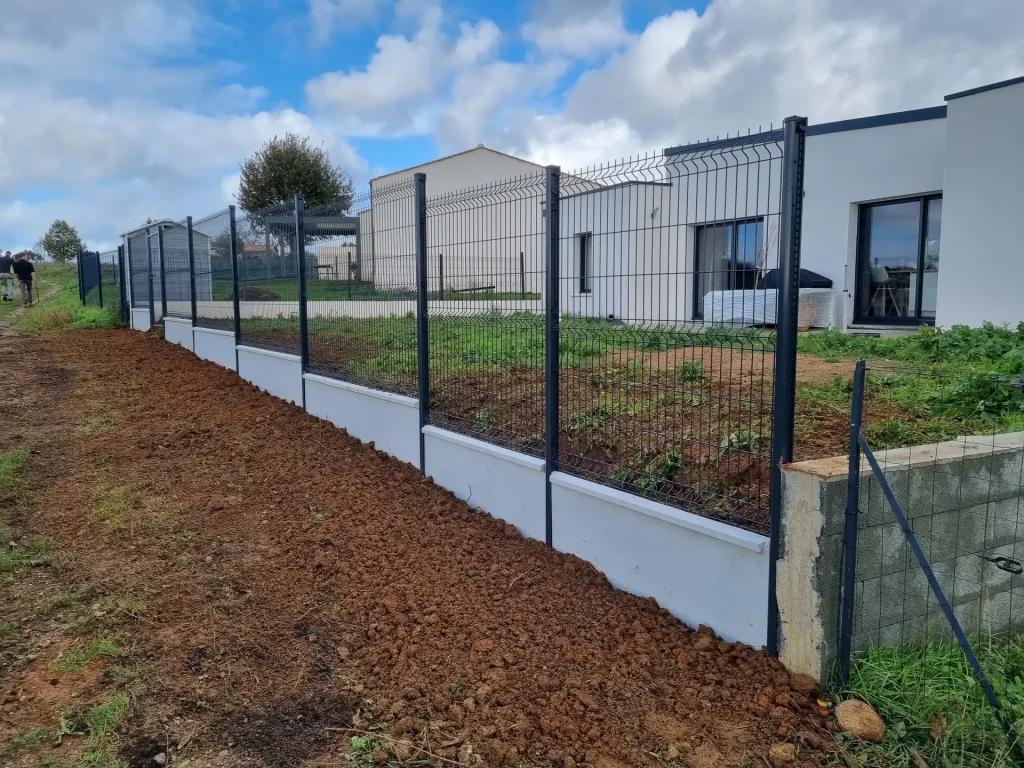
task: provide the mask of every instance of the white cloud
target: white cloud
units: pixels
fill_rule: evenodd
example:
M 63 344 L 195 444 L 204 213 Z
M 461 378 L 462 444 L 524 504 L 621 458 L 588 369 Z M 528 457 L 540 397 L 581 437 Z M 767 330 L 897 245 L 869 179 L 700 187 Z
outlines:
M 314 109 L 331 115 L 345 133 L 352 135 L 395 136 L 428 132 L 452 78 L 488 60 L 496 50 L 502 34 L 493 22 L 485 19 L 475 24 L 462 23 L 455 37 L 444 32 L 442 10 L 434 5 L 403 10 L 403 15 L 415 15 L 418 27 L 412 36 L 384 34 L 377 40 L 377 49 L 365 68 L 342 72 L 325 73 L 306 84 L 306 93 Z
M 337 32 L 350 32 L 376 19 L 382 9 L 389 5 L 391 0 L 309 0 L 309 10 L 313 41 L 317 44 L 324 44 Z
M 523 38 L 545 51 L 587 58 L 623 46 L 632 40 L 624 25 L 620 0 L 592 0 L 584 7 L 576 0 L 546 0 L 537 6 L 535 18 L 523 27 Z
M 1024 4 L 1010 0 L 962 3 L 945 0 L 867 0 L 858 4 L 830 0 L 715 0 L 702 15 L 687 9 L 656 18 L 623 50 L 582 75 L 568 93 L 563 109 L 522 114 L 500 138 L 504 148 L 557 161 L 557 151 L 589 163 L 630 153 L 623 143 L 641 143 L 651 149 L 781 122 L 786 115 L 805 114 L 812 123 L 941 104 L 944 93 L 1017 75 L 1024 71 L 1024 47 L 1019 44 L 1019 30 L 1024 28 Z

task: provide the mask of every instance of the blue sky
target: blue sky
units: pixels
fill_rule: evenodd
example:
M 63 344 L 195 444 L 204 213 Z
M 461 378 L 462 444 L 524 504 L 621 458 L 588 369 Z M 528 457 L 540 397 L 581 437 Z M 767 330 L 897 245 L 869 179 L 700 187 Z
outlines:
M 151 217 L 203 216 L 234 201 L 239 164 L 266 140 L 289 131 L 311 136 L 362 185 L 372 176 L 482 144 L 565 169 L 781 121 L 788 114 L 806 114 L 811 123 L 942 103 L 943 94 L 1024 73 L 1024 51 L 1016 32 L 1024 26 L 1024 4 L 1016 0 L 860 0 L 711 0 L 695 4 L 665 0 L 531 0 L 501 3 L 458 0 L 5 0 L 0 35 L 0 248 L 30 247 L 56 217 L 69 219 L 93 248 L 113 246 L 119 233 Z

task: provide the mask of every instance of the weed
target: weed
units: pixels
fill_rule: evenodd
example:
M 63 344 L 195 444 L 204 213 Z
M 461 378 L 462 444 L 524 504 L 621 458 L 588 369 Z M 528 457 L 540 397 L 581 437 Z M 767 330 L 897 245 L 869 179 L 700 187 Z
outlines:
M 475 414 L 474 419 L 477 426 L 482 427 L 486 427 L 491 425 L 491 417 L 486 411 L 480 410 Z
M 66 566 L 72 559 L 69 555 L 58 552 L 52 539 L 43 536 L 23 541 L 20 545 L 0 547 L 0 573 L 13 574 L 28 566 L 50 566 L 58 570 Z M 9 541 L 9 536 L 5 530 L 0 529 L 0 540 Z
M 665 483 L 674 480 L 684 466 L 685 462 L 681 453 L 675 449 L 670 449 L 664 454 L 657 455 L 646 461 L 642 459 L 632 462 L 625 468 L 616 472 L 613 476 L 614 480 L 632 485 L 644 495 L 648 495 L 653 492 L 662 490 Z
M 756 452 L 760 447 L 761 436 L 755 432 L 750 430 L 742 429 L 730 433 L 721 439 L 719 458 L 724 457 L 729 450 L 741 451 Z
M 90 662 L 98 658 L 116 659 L 123 655 L 123 651 L 112 638 L 103 637 L 90 639 L 84 646 L 65 653 L 60 653 L 51 664 L 51 668 L 56 672 L 65 673 L 81 671 Z
M 120 527 L 127 511 L 133 507 L 137 498 L 137 490 L 131 486 L 115 486 L 94 490 L 93 497 L 94 504 L 93 515 L 114 527 Z
M 873 648 L 865 656 L 854 658 L 847 694 L 870 702 L 890 726 L 884 741 L 876 745 L 858 745 L 849 747 L 866 766 L 913 765 L 912 754 L 916 750 L 930 766 L 962 766 L 966 768 L 1009 768 L 1012 763 L 1007 743 L 958 643 L 933 643 L 921 646 L 910 645 L 899 648 Z M 1024 717 L 1024 638 L 1014 635 L 1006 642 L 975 640 L 974 647 L 1001 701 L 1005 714 L 1012 722 L 1021 723 Z M 933 718 L 942 718 L 947 724 L 940 738 L 932 738 Z
M 0 639 L 11 635 L 20 628 L 20 623 L 13 621 L 0 621 Z
M 590 433 L 595 432 L 614 419 L 618 412 L 617 408 L 608 401 L 599 401 L 593 408 L 579 413 L 575 413 L 569 418 L 567 429 L 571 432 Z
M 20 753 L 40 749 L 55 742 L 55 736 L 49 728 L 39 727 L 9 740 L 0 750 L 0 757 L 12 757 Z
M 141 672 L 137 667 L 119 664 L 113 664 L 106 672 L 105 679 L 118 688 L 128 688 L 135 684 L 141 677 Z
M 707 378 L 704 371 L 703 364 L 700 360 L 691 360 L 683 363 L 678 367 L 678 371 L 681 377 L 683 382 L 703 382 Z
M 328 515 L 314 506 L 311 506 L 306 509 L 310 522 L 317 525 L 321 524 L 328 519 Z
M 21 449 L 15 449 L 1 452 L 0 453 L 0 489 L 5 489 L 12 486 L 16 477 L 24 468 L 28 461 L 29 455 L 28 451 Z
M 118 694 L 108 700 L 88 709 L 65 707 L 58 708 L 58 727 L 56 737 L 57 744 L 66 736 L 85 737 L 82 754 L 71 764 L 54 758 L 45 758 L 35 768 L 125 768 L 125 763 L 115 756 L 111 741 L 111 737 L 127 716 L 132 705 L 128 695 Z

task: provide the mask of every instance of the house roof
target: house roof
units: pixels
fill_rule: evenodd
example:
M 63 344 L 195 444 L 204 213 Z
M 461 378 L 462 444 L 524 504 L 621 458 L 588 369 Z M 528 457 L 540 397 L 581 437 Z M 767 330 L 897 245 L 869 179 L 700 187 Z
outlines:
M 783 135 L 783 128 L 755 133 L 699 142 L 667 148 L 663 150 L 663 156 L 671 156 L 734 148 L 782 141 Z
M 625 187 L 634 186 L 644 186 L 671 187 L 672 183 L 668 181 L 629 180 L 604 186 L 599 186 L 591 189 L 560 196 L 561 200 L 602 192 L 606 192 Z
M 154 220 L 140 226 L 121 233 L 121 237 L 128 236 L 152 227 L 173 226 L 183 226 L 177 221 L 165 218 L 165 219 Z
M 538 168 L 544 167 L 534 162 L 497 150 L 487 147 L 482 144 L 480 144 L 475 147 L 405 168 L 386 173 L 371 179 L 371 183 L 387 177 L 416 170 L 441 161 L 479 151 L 484 151 L 488 152 L 529 164 Z
M 956 99 L 984 92 L 1014 85 L 1024 83 L 1024 76 L 1017 77 L 997 82 L 958 92 L 945 96 L 946 102 Z
M 876 115 L 818 124 L 808 126 L 807 135 L 809 136 L 864 129 L 907 123 L 937 119 L 942 119 L 946 117 L 946 105 Z

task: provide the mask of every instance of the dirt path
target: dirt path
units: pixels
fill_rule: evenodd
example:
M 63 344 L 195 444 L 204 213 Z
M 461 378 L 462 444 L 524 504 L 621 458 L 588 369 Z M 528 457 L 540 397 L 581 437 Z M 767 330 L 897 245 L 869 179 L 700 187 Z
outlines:
M 797 766 L 823 765 L 828 733 L 809 696 L 795 693 L 783 668 L 760 652 L 716 640 L 707 630 L 693 632 L 648 601 L 617 592 L 589 565 L 518 537 L 513 530 L 470 509 L 405 466 L 157 337 L 124 331 L 88 331 L 40 340 L 0 334 L 0 386 L 16 395 L 0 430 L 0 450 L 32 448 L 23 484 L 6 494 L 0 512 L 19 543 L 41 535 L 53 540 L 53 552 L 8 580 L 0 617 L 17 628 L 0 639 L 0 744 L 38 728 L 57 729 L 59 705 L 90 711 L 124 696 L 132 708 L 102 745 L 130 765 L 226 766 L 455 765 L 626 768 L 651 765 L 701 768 L 766 765 L 773 744 L 794 744 Z M 31 766 L 43 755 L 70 765 L 100 737 L 67 736 L 62 747 L 12 751 L 9 764 Z M 95 648 L 99 640 L 113 641 L 118 652 L 86 662 L 80 672 L 62 672 L 71 653 Z

